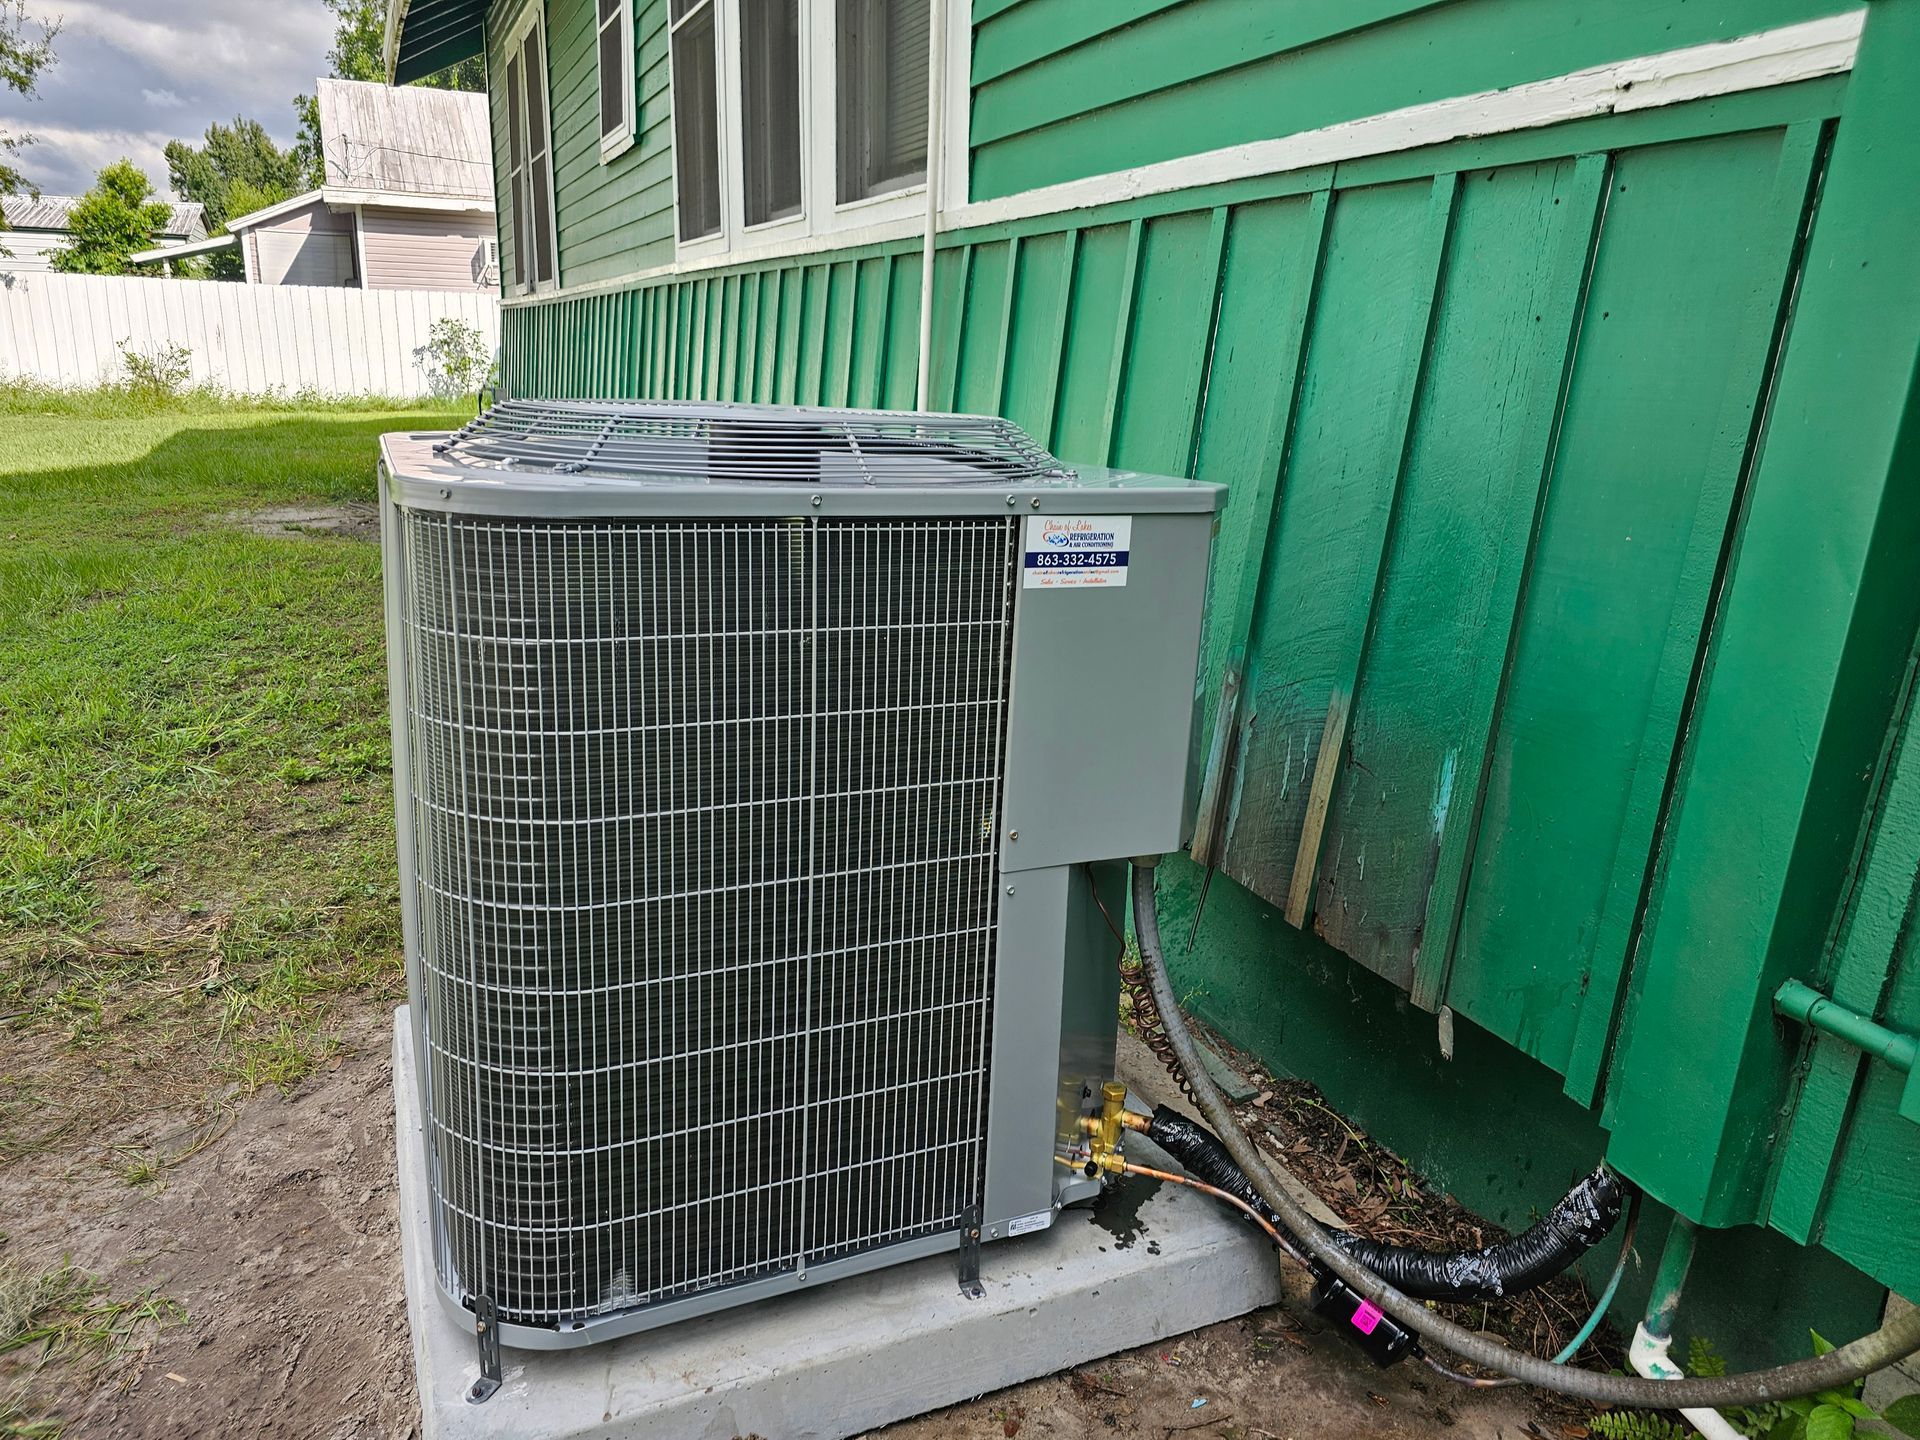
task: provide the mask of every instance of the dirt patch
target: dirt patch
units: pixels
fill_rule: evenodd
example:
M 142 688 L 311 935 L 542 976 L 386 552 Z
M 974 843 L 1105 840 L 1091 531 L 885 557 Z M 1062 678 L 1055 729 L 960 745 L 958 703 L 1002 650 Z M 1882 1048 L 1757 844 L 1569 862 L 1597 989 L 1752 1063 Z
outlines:
M 336 505 L 285 506 L 225 514 L 217 517 L 219 522 L 258 534 L 279 537 L 309 537 L 338 536 L 355 539 L 376 539 L 379 531 L 378 511 L 374 505 L 361 502 L 347 502 Z
M 1055 1440 L 1334 1440 L 1429 1440 L 1444 1433 L 1451 1440 L 1559 1440 L 1559 1431 L 1536 1422 L 1526 1399 L 1511 1392 L 1456 1392 L 1424 1371 L 1405 1366 L 1381 1372 L 1360 1361 L 1343 1341 L 1277 1310 L 1269 1310 L 1010 1389 L 873 1433 L 866 1440 L 984 1440 L 994 1437 L 1046 1437 Z
M 367 995 L 341 1004 L 340 1051 L 285 1096 L 269 1087 L 253 1095 L 176 1073 L 163 1050 L 141 1071 L 49 1029 L 1 1034 L 16 1143 L 10 1158 L 0 1157 L 0 1258 L 29 1273 L 71 1263 L 119 1300 L 154 1296 L 175 1320 L 136 1328 L 106 1361 L 80 1355 L 37 1369 L 31 1352 L 0 1358 L 0 1409 L 22 1389 L 21 1413 L 63 1419 L 67 1440 L 240 1434 L 344 1440 L 415 1435 L 419 1424 L 400 1271 L 387 1036 L 391 1000 Z M 1381 1372 L 1294 1302 L 876 1431 L 885 1440 L 1031 1436 L 1092 1440 L 1118 1435 L 1173 1440 L 1304 1440 L 1321 1436 L 1511 1440 L 1582 1433 L 1575 1416 L 1523 1391 L 1461 1391 L 1411 1363 Z M 1455 1243 L 1492 1236 L 1319 1101 L 1256 1072 L 1265 1100 L 1246 1109 L 1277 1151 L 1338 1210 L 1408 1242 Z M 190 985 L 199 977 L 208 921 L 147 913 L 131 896 L 106 907 L 98 940 L 131 950 L 159 942 Z M 1124 1185 L 1075 1223 L 1102 1225 L 1117 1243 L 1158 1248 L 1138 1209 L 1146 1189 Z M 1584 1308 L 1572 1292 L 1517 1326 L 1545 1345 Z M 1124 1042 L 1122 1068 L 1151 1103 L 1171 1088 L 1139 1045 Z M 1276 1263 L 1251 1244 L 1248 1264 Z
M 386 1004 L 370 1000 L 350 1007 L 341 1059 L 305 1080 L 292 1094 L 219 1092 L 203 1102 L 124 1108 L 111 1123 L 65 1129 L 56 1143 L 0 1168 L 0 1211 L 10 1232 L 0 1256 L 48 1269 L 68 1258 L 119 1297 L 151 1292 L 181 1307 L 184 1319 L 137 1335 L 132 1350 L 107 1367 L 57 1363 L 33 1375 L 26 1355 L 0 1361 L 0 1400 L 27 1381 L 26 1411 L 65 1418 L 67 1440 L 101 1437 L 406 1437 L 419 1430 L 398 1245 Z M 1563 1433 L 1525 1392 L 1460 1392 L 1410 1364 L 1381 1373 L 1312 1318 L 1276 1308 L 877 1431 L 886 1440 L 1027 1436 L 1098 1440 L 1117 1435 L 1220 1440 L 1458 1436 L 1465 1440 L 1512 1440 Z M 1152 1249 L 1155 1242 L 1121 1195 L 1083 1219 Z M 34 1041 L 83 1078 L 89 1057 L 43 1034 Z M 129 1157 L 145 1162 L 142 1181 L 130 1179 Z M 1249 1246 L 1250 1263 L 1273 1263 Z
M 138 1348 L 102 1369 L 58 1363 L 27 1378 L 25 1408 L 65 1418 L 69 1437 L 196 1437 L 242 1433 L 270 1437 L 401 1437 L 418 1428 L 409 1339 L 400 1283 L 389 1066 L 383 1043 L 385 1014 L 368 1010 L 349 1037 L 350 1057 L 309 1079 L 290 1098 L 269 1092 L 209 1110 L 177 1109 L 135 1116 L 70 1145 L 32 1155 L 0 1172 L 0 1213 L 9 1216 L 6 1254 L 18 1264 L 53 1267 L 66 1257 L 121 1296 L 152 1290 L 182 1308 L 184 1319 L 139 1337 Z M 183 1155 L 142 1185 L 129 1182 L 124 1161 L 127 1154 Z M 0 1381 L 8 1394 L 23 1381 L 17 1372 Z M 12 1371 L 27 1370 L 28 1357 L 15 1356 Z

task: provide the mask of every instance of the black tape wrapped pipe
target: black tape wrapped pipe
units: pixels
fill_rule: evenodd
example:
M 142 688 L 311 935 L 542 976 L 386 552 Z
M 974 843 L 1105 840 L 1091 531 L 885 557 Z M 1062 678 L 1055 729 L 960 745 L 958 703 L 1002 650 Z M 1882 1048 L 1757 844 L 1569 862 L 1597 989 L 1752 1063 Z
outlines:
M 1330 1232 L 1328 1239 L 1395 1288 L 1420 1300 L 1486 1300 L 1535 1288 L 1563 1272 L 1613 1229 L 1627 1197 L 1625 1182 L 1603 1165 L 1577 1184 L 1540 1221 L 1518 1236 L 1474 1251 L 1431 1252 L 1379 1243 L 1347 1232 Z M 1249 1203 L 1272 1223 L 1284 1229 L 1284 1222 L 1262 1199 L 1215 1135 L 1193 1120 L 1164 1106 L 1156 1108 L 1146 1136 L 1196 1177 Z

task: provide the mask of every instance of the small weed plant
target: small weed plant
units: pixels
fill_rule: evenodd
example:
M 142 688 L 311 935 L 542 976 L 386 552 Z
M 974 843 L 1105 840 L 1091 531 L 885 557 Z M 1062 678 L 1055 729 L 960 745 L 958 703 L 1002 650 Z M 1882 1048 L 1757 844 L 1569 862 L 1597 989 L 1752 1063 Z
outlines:
M 191 348 L 177 343 L 167 343 L 151 351 L 140 351 L 134 347 L 130 338 L 119 342 L 122 367 L 126 374 L 127 389 L 135 396 L 157 401 L 171 400 L 187 390 L 191 379 Z

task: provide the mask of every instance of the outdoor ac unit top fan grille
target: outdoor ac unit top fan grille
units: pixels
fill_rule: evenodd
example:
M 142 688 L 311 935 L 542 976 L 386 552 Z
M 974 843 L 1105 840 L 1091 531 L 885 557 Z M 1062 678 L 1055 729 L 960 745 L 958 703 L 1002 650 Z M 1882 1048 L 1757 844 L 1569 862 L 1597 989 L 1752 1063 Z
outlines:
M 998 886 L 995 880 L 1017 530 L 1014 518 L 541 522 L 410 511 L 400 520 L 407 755 L 436 1266 L 451 1294 L 491 1299 L 506 1323 L 560 1327 L 957 1228 L 982 1202 Z
M 708 483 L 789 483 L 810 485 L 994 485 L 1071 480 L 1074 473 L 1008 421 L 987 417 L 714 404 L 543 402 L 510 400 L 499 403 L 435 446 L 435 452 L 471 466 L 628 479 L 653 477 Z

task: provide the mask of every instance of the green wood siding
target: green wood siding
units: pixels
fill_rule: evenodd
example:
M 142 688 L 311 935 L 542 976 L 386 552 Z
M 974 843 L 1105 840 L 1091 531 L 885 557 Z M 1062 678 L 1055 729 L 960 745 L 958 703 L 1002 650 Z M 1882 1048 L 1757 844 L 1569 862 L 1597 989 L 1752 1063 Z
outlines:
M 1920 1234 L 1911 1223 L 1914 1178 L 1920 1175 L 1920 1127 L 1896 1114 L 1904 1077 L 1832 1036 L 1800 1036 L 1807 1049 L 1789 1125 L 1774 1158 L 1769 1220 L 1795 1239 L 1823 1241 L 1842 1253 L 1862 1256 L 1862 1267 L 1892 1286 L 1919 1269 Z M 1878 795 L 1864 858 L 1832 954 L 1820 968 L 1804 967 L 1799 978 L 1819 982 L 1835 1000 L 1904 1033 L 1920 1035 L 1920 823 L 1920 742 L 1913 727 L 1916 669 L 1910 663 L 1893 754 Z
M 1912 263 L 1913 236 L 1920 231 L 1920 95 L 1910 78 L 1920 57 L 1920 2 L 1896 0 L 1872 8 L 1833 149 L 1760 452 L 1681 765 L 1646 939 L 1637 962 L 1630 1030 L 1617 1053 L 1607 1112 L 1623 1162 L 1660 1174 L 1669 1198 L 1723 1224 L 1758 1213 L 1789 1096 L 1785 1080 L 1806 1038 L 1770 1017 L 1771 994 L 1785 978 L 1817 978 L 1828 965 L 1835 910 L 1859 882 L 1856 858 L 1920 620 L 1913 556 L 1920 553 L 1920 510 L 1911 481 L 1920 469 L 1920 273 Z M 1859 1204 L 1888 1218 L 1879 1252 L 1860 1251 L 1862 1265 L 1908 1266 L 1920 1257 L 1911 1218 L 1916 1175 L 1910 1124 L 1884 1112 L 1885 1075 L 1875 1072 L 1858 1099 L 1862 1117 L 1837 1185 L 1868 1191 L 1832 1199 L 1828 1244 L 1860 1243 Z M 1909 874 L 1917 859 L 1912 831 L 1896 821 L 1874 837 Z M 1895 1003 L 1912 1028 L 1910 971 Z
M 609 279 L 673 260 L 673 182 L 666 0 L 634 0 L 637 86 L 637 136 L 634 146 L 604 164 L 600 159 L 594 0 L 505 0 L 494 6 L 487 25 L 490 75 L 504 75 L 504 39 L 529 4 L 544 4 L 560 283 L 570 287 Z M 514 243 L 506 188 L 506 123 L 504 89 L 496 84 L 492 98 L 494 157 L 504 286 L 511 283 Z
M 1576 5 L 1513 0 L 1097 0 L 974 0 L 971 197 L 982 199 L 1247 142 L 1282 136 L 1443 98 L 1486 91 L 1644 54 L 1734 37 L 1851 8 L 1840 0 L 1710 0 L 1706 3 L 1649 5 L 1643 0 L 1594 0 Z
M 1287 956 L 1372 970 L 1414 1016 L 1451 1006 L 1468 1041 L 1517 1048 L 1581 1108 L 1605 1099 L 1616 1159 L 1661 1198 L 1723 1221 L 1767 1218 L 1910 1290 L 1920 1286 L 1920 1247 L 1887 1244 L 1880 1217 L 1915 1181 L 1913 1141 L 1891 1114 L 1891 1078 L 1817 1047 L 1805 1086 L 1791 1085 L 1804 1044 L 1768 1021 L 1752 945 L 1722 957 L 1718 937 L 1676 914 L 1667 846 L 1703 772 L 1719 794 L 1705 821 L 1736 832 L 1770 783 L 1727 738 L 1704 773 L 1693 728 L 1735 618 L 1771 605 L 1744 555 L 1755 513 L 1795 496 L 1813 530 L 1834 473 L 1809 459 L 1769 496 L 1763 459 L 1783 447 L 1770 408 L 1810 300 L 1855 271 L 1835 264 L 1812 283 L 1832 205 L 1821 185 L 1852 131 L 1870 146 L 1891 102 L 1855 118 L 1852 81 L 1839 77 L 942 235 L 935 268 L 932 403 L 1008 414 L 1067 459 L 1195 474 L 1227 483 L 1203 676 L 1210 777 L 1198 845 L 1226 872 L 1215 891 L 1232 914 L 1289 917 Z M 508 309 L 504 366 L 513 393 L 911 405 L 918 320 L 918 246 L 903 242 L 724 269 Z M 1205 916 L 1188 978 L 1250 1003 L 1276 962 L 1271 946 L 1211 942 Z M 1886 1001 L 1887 1023 L 1915 1026 L 1912 973 L 1883 923 L 1848 992 Z M 1830 918 L 1867 799 L 1860 779 L 1822 822 L 1846 830 L 1800 911 Z M 1798 1093 L 1808 1114 L 1776 1176 L 1744 1150 Z M 1881 825 L 1881 890 L 1910 881 L 1920 838 L 1899 818 Z M 1724 9 L 1665 7 L 1654 47 L 1705 37 Z M 1892 700 L 1863 680 L 1858 731 L 1884 741 Z M 1675 1149 L 1667 1104 L 1700 1112 L 1691 1146 Z M 1572 43 L 1544 13 L 1516 46 Z M 1913 620 L 1884 614 L 1878 642 L 1913 645 Z M 1742 703 L 1764 712 L 1764 663 L 1755 658 Z M 1797 620 L 1774 614 L 1776 649 L 1799 646 Z M 1869 455 L 1855 504 L 1889 472 Z M 1144 15 L 1211 8 L 1134 5 Z M 1847 225 L 1874 223 L 1858 199 Z

